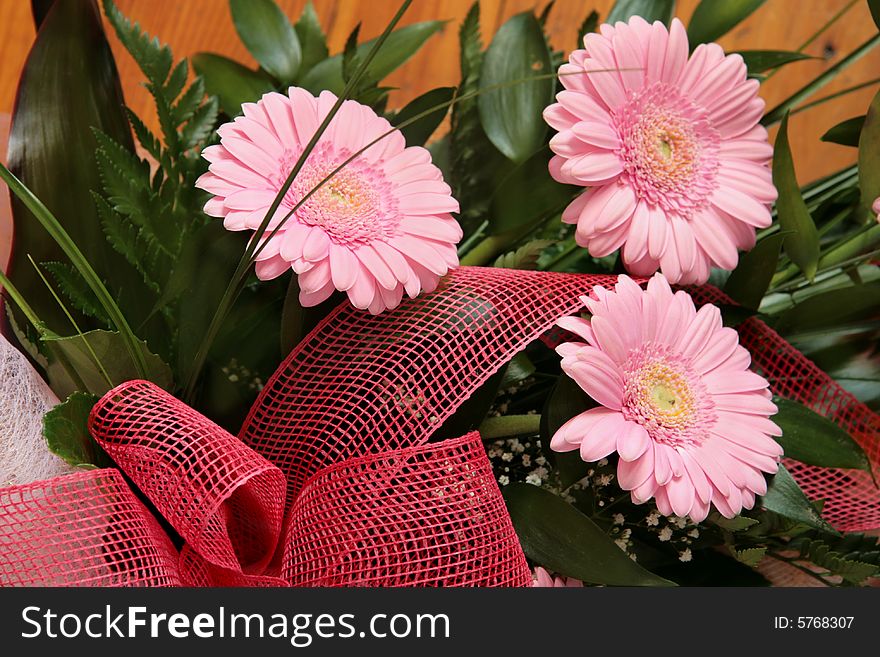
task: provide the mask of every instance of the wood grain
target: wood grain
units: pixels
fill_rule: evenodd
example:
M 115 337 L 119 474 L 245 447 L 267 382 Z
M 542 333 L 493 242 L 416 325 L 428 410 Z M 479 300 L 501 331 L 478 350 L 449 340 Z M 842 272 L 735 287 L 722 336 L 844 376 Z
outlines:
M 123 12 L 171 46 L 177 58 L 201 51 L 218 52 L 255 66 L 234 32 L 226 0 L 116 0 Z M 398 106 L 434 86 L 454 85 L 458 80 L 458 28 L 473 0 L 416 0 L 401 23 L 440 18 L 449 21 L 442 33 L 432 38 L 426 47 L 387 81 L 398 90 L 392 94 L 392 105 Z M 848 0 L 771 0 L 720 42 L 727 49 L 796 49 L 845 4 Z M 812 179 L 853 162 L 855 150 L 819 142 L 822 133 L 837 122 L 863 113 L 877 87 L 871 87 L 791 118 L 793 148 L 801 182 Z M 876 32 L 865 2 L 859 2 L 844 18 L 806 50 L 821 59 L 793 64 L 765 84 L 762 91 L 769 108 L 837 61 Z M 12 110 L 17 79 L 35 33 L 27 0 L 0 0 L 0 113 Z M 328 35 L 332 53 L 341 49 L 349 32 L 361 21 L 363 39 L 378 34 L 399 5 L 393 0 L 315 0 L 316 10 Z M 575 45 L 577 29 L 591 8 L 606 16 L 613 0 L 557 0 L 547 23 L 554 47 L 569 52 Z M 152 105 L 135 64 L 111 34 L 127 100 L 135 111 L 153 121 Z M 544 0 L 482 0 L 483 36 L 491 35 L 510 15 L 546 4 Z M 880 49 L 839 76 L 821 96 L 880 75 Z M 290 17 L 297 17 L 306 0 L 277 0 Z M 678 14 L 686 23 L 698 0 L 680 0 Z

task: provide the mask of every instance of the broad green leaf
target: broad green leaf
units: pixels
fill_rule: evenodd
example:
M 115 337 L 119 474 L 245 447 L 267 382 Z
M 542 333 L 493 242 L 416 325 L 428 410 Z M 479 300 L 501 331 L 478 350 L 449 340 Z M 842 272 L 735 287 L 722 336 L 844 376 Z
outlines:
M 688 34 L 691 50 L 699 44 L 713 42 L 725 34 L 759 8 L 767 0 L 706 0 L 702 0 L 695 9 L 688 26 Z
M 527 484 L 513 484 L 504 488 L 503 494 L 514 526 L 524 551 L 529 558 L 560 574 L 594 584 L 625 586 L 674 586 L 673 582 L 664 579 L 646 570 L 627 556 L 602 529 L 589 518 L 559 497 L 538 487 Z
M 783 447 L 785 456 L 807 464 L 821 467 L 859 469 L 871 472 L 871 463 L 862 449 L 847 432 L 834 422 L 795 401 L 776 397 L 774 401 L 779 409 L 772 419 L 783 431 L 783 435 L 776 439 Z
M 880 283 L 875 282 L 822 292 L 805 299 L 780 315 L 773 328 L 784 334 L 810 332 L 838 328 L 846 324 L 862 322 L 876 315 L 876 310 L 880 305 Z
M 847 146 L 858 147 L 863 126 L 867 117 L 863 115 L 848 119 L 832 127 L 822 135 L 821 140 L 827 142 L 834 143 Z
M 76 0 L 57 0 L 47 14 L 27 59 L 20 79 L 8 147 L 8 167 L 43 203 L 61 224 L 92 266 L 105 279 L 112 277 L 115 296 L 121 287 L 135 295 L 141 291 L 138 278 L 106 242 L 90 191 L 102 187 L 95 157 L 96 141 L 91 129 L 95 126 L 131 151 L 134 147 L 126 116 L 120 84 L 112 53 L 103 31 L 100 13 L 95 3 Z M 37 262 L 66 261 L 63 248 L 47 236 L 46 230 L 18 197 L 12 203 L 15 228 L 15 242 L 8 274 L 43 322 L 55 330 L 67 330 L 69 323 L 61 310 L 50 296 L 28 260 L 28 254 Z M 85 329 L 100 326 L 77 313 L 75 317 Z
M 880 195 L 880 92 L 878 92 L 872 101 L 867 113 L 858 143 L 859 151 L 858 163 L 859 167 L 859 186 L 861 190 L 860 214 L 869 221 L 876 216 L 872 209 L 872 204 Z
M 513 357 L 506 368 L 500 387 L 503 390 L 520 382 L 535 374 L 536 368 L 525 352 L 520 352 Z
M 743 57 L 743 59 L 748 69 L 749 73 L 753 74 L 765 72 L 772 69 L 778 68 L 789 63 L 811 59 L 815 57 L 803 53 L 788 51 L 762 50 L 742 50 L 736 52 Z
M 580 387 L 574 380 L 565 375 L 561 375 L 543 407 L 540 432 L 542 449 L 549 458 L 557 471 L 563 489 L 585 477 L 590 466 L 581 459 L 578 451 L 559 453 L 553 452 L 550 447 L 552 437 L 563 424 L 577 415 L 597 405 Z
M 495 190 L 490 202 L 488 231 L 492 234 L 502 234 L 517 229 L 533 225 L 540 219 L 554 213 L 560 213 L 573 198 L 578 189 L 572 186 L 560 184 L 551 177 L 548 170 L 549 149 L 544 148 L 514 168 Z
M 76 391 L 64 401 L 46 413 L 43 418 L 43 435 L 47 443 L 48 449 L 69 464 L 78 467 L 108 467 L 113 463 L 92 437 L 88 428 L 88 417 L 98 398 L 94 395 Z
M 86 392 L 101 396 L 115 386 L 130 380 L 141 378 L 133 361 L 127 352 L 123 341 L 119 333 L 103 330 L 85 332 L 82 336 L 60 337 L 44 337 L 43 340 L 62 351 L 87 388 Z M 170 389 L 172 382 L 172 373 L 167 364 L 149 350 L 145 343 L 138 342 L 147 366 L 146 378 L 162 388 Z M 60 365 L 54 363 L 48 371 L 53 390 L 67 390 L 72 392 L 73 388 L 66 373 Z M 92 356 L 93 351 L 110 378 L 109 384 L 104 377 L 100 368 Z
M 776 207 L 780 226 L 783 231 L 791 231 L 784 241 L 783 247 L 790 258 L 804 273 L 808 279 L 812 280 L 816 274 L 819 256 L 819 238 L 817 229 L 803 199 L 796 177 L 788 136 L 788 114 L 786 114 L 781 123 L 775 145 L 772 167 L 773 182 L 779 192 Z
M 764 296 L 777 269 L 780 251 L 788 233 L 779 232 L 764 238 L 749 252 L 742 255 L 736 268 L 728 279 L 724 289 L 727 294 L 736 301 L 746 307 L 753 309 L 758 309 Z
M 264 74 L 247 68 L 239 63 L 225 57 L 211 53 L 198 53 L 191 58 L 196 71 L 203 77 L 208 94 L 216 96 L 224 113 L 231 117 L 241 114 L 241 105 L 246 102 L 255 102 L 265 93 L 273 90 L 274 86 L 270 78 Z
M 441 87 L 429 91 L 410 102 L 394 116 L 391 122 L 393 126 L 399 126 L 403 123 L 439 105 L 443 106 L 402 128 L 401 132 L 406 140 L 408 146 L 423 146 L 443 121 L 449 110 L 449 105 L 456 93 L 456 87 Z
M 723 327 L 736 327 L 743 323 L 750 318 L 756 316 L 757 311 L 746 306 L 734 304 L 717 304 L 721 315 Z
M 302 60 L 299 68 L 298 79 L 300 79 L 305 75 L 318 63 L 326 59 L 329 54 L 325 35 L 318 19 L 313 3 L 309 0 L 306 4 L 295 27 L 301 48 Z
M 419 50 L 426 40 L 439 31 L 445 24 L 441 21 L 427 21 L 406 26 L 392 32 L 369 66 L 364 77 L 366 81 L 379 82 L 404 63 Z M 325 89 L 339 95 L 342 91 L 345 85 L 342 73 L 342 55 L 335 55 L 316 64 L 300 81 L 300 85 L 313 93 L 317 93 Z M 375 43 L 374 39 L 358 45 L 356 56 L 362 59 L 367 56 Z
M 284 84 L 292 82 L 296 77 L 300 67 L 302 56 L 301 46 L 296 32 L 287 17 L 273 0 L 229 0 L 230 8 L 235 29 L 246 47 L 263 69 Z
M 637 15 L 649 22 L 659 20 L 668 26 L 675 14 L 675 0 L 617 0 L 610 12 L 605 22 L 612 24 L 618 21 L 626 21 L 631 17 Z
M 781 463 L 778 470 L 769 483 L 767 493 L 761 498 L 758 504 L 767 510 L 793 521 L 804 524 L 818 530 L 837 534 L 833 527 L 823 519 L 813 504 L 806 496 L 785 467 Z
M 555 82 L 551 77 L 525 82 L 530 78 L 551 73 L 551 57 L 544 34 L 535 16 L 528 11 L 511 18 L 499 28 L 484 56 L 480 78 L 481 95 L 477 98 L 481 123 L 489 139 L 506 157 L 520 164 L 546 144 L 547 126 L 542 115 L 543 109 L 552 102 Z

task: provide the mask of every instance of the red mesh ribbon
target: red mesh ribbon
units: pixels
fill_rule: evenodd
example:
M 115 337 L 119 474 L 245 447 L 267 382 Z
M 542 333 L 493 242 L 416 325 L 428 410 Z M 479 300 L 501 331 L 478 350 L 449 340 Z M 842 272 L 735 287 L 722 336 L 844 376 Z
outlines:
M 613 284 L 613 277 L 463 268 L 448 277 L 440 290 L 375 318 L 345 304 L 336 310 L 289 355 L 262 391 L 237 439 L 151 383 L 134 381 L 114 389 L 99 402 L 92 415 L 93 435 L 184 541 L 180 553 L 116 471 L 100 470 L 0 491 L 0 584 L 274 585 L 335 586 L 366 585 L 412 585 L 525 586 L 532 581 L 478 434 L 430 444 L 430 435 L 484 382 L 517 352 L 551 328 L 555 320 L 580 308 L 578 297 L 596 284 Z M 766 326 L 753 318 L 743 326 L 743 344 L 753 352 L 755 364 L 779 393 L 806 403 L 840 423 L 858 438 L 878 466 L 877 417 L 840 388 Z M 792 470 L 811 495 L 826 498 L 826 516 L 842 530 L 880 526 L 880 497 L 865 475 L 793 465 Z M 718 291 L 702 290 L 702 301 L 719 301 Z

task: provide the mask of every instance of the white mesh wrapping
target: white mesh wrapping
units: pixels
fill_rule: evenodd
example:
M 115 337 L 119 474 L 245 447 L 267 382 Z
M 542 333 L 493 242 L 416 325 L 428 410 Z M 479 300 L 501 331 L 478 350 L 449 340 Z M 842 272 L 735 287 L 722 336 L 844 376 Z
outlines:
M 42 434 L 42 415 L 60 402 L 23 355 L 0 334 L 0 487 L 37 481 L 74 471 L 74 469 L 48 450 Z

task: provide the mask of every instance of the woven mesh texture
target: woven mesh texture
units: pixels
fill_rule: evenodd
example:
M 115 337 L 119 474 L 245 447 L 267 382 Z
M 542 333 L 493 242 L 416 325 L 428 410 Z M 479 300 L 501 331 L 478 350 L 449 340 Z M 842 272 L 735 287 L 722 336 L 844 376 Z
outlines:
M 172 586 L 181 584 L 177 572 L 177 553 L 166 534 L 131 490 L 118 470 L 106 469 L 62 476 L 51 480 L 0 489 L 0 586 Z
M 375 318 L 344 304 L 328 316 L 289 356 L 265 386 L 237 439 L 151 383 L 132 381 L 109 392 L 94 409 L 91 428 L 99 442 L 187 543 L 179 555 L 116 471 L 105 470 L 0 490 L 0 578 L 8 584 L 182 584 L 203 586 L 496 585 L 531 586 L 531 577 L 478 435 L 430 443 L 431 434 L 479 387 L 518 351 L 550 329 L 557 318 L 580 310 L 579 296 L 598 284 L 614 283 L 612 277 L 462 267 L 445 280 L 440 290 Z M 766 376 L 777 393 L 807 403 L 853 433 L 878 465 L 877 416 L 850 396 L 765 325 L 753 319 L 743 325 L 742 343 L 753 352 L 755 368 Z M 878 494 L 865 475 L 790 465 L 809 495 L 826 499 L 826 516 L 842 530 L 880 526 Z M 699 290 L 698 301 L 728 301 L 714 289 Z

